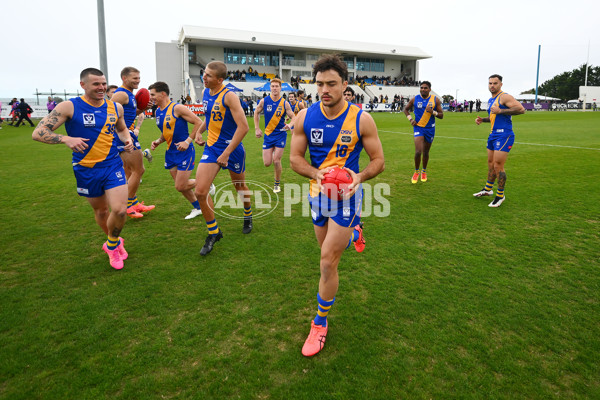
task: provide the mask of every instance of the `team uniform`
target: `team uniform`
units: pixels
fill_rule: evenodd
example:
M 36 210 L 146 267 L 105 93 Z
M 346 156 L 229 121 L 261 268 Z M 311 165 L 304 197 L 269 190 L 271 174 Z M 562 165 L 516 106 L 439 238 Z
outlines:
M 115 93 L 121 92 L 125 92 L 127 95 L 129 100 L 127 104 L 122 105 L 124 110 L 124 117 L 125 123 L 133 140 L 133 144 L 135 149 L 141 150 L 141 148 L 138 137 L 134 132 L 135 120 L 137 116 L 137 105 L 135 97 L 132 92 L 127 89 L 120 87 L 115 90 Z M 122 141 L 115 135 L 117 142 L 117 147 L 121 153 L 124 149 L 124 145 Z
M 122 161 L 119 155 L 115 138 L 116 134 L 116 125 L 118 118 L 117 108 L 114 102 L 106 100 L 100 107 L 94 107 L 81 97 L 68 100 L 74 104 L 73 117 L 64 124 L 69 136 L 90 139 L 86 142 L 89 147 L 82 153 L 73 152 L 72 159 L 73 168 L 77 183 L 77 191 L 80 196 L 93 198 L 102 196 L 106 190 L 127 184 Z
M 167 143 L 168 147 L 165 153 L 165 169 L 169 170 L 176 167 L 178 171 L 188 171 L 193 170 L 195 163 L 195 149 L 193 144 L 190 144 L 186 151 L 179 151 L 175 144 L 184 141 L 189 137 L 188 128 L 188 123 L 183 118 L 179 118 L 174 115 L 174 109 L 177 103 L 171 102 L 164 109 L 158 108 L 155 113 L 157 126 L 161 131 L 164 138 Z
M 419 94 L 414 97 L 414 108 L 415 120 L 417 121 L 417 125 L 413 126 L 414 136 L 415 137 L 423 136 L 427 143 L 432 143 L 435 135 L 435 118 L 432 113 L 424 111 L 430 103 L 434 111 L 436 107 L 436 96 L 431 95 L 427 98 L 424 98 Z
M 203 102 L 206 118 L 206 122 L 208 133 L 208 138 L 201 158 L 200 163 L 217 163 L 217 160 L 230 143 L 237 129 L 237 125 L 230 110 L 224 103 L 225 95 L 230 91 L 223 85 L 219 91 L 214 95 L 210 96 L 210 89 L 206 88 L 203 94 Z M 245 150 L 241 142 L 235 150 L 230 154 L 227 166 L 221 168 L 230 170 L 235 173 L 239 174 L 245 171 Z
M 300 101 L 296 101 L 296 102 L 292 104 L 290 101 L 289 103 L 291 107 L 291 108 L 295 115 L 297 115 L 300 110 Z
M 487 144 L 487 149 L 494 151 L 499 151 L 510 152 L 511 149 L 514 142 L 515 137 L 512 126 L 512 116 L 503 114 L 491 114 L 490 112 L 492 105 L 498 105 L 500 109 L 509 109 L 498 101 L 503 93 L 502 91 L 488 100 L 488 109 L 487 109 L 491 125 L 491 130 Z
M 285 148 L 287 137 L 287 131 L 283 129 L 285 125 L 286 107 L 285 108 L 286 101 L 283 97 L 276 101 L 274 101 L 269 95 L 263 99 L 265 122 L 265 132 L 263 144 L 263 150 L 269 149 L 274 147 L 281 148 Z
M 359 107 L 348 102 L 342 111 L 335 117 L 331 119 L 327 118 L 320 101 L 307 109 L 303 127 L 307 138 L 311 164 L 314 168 L 321 169 L 333 166 L 345 167 L 359 174 L 359 156 L 363 147 L 359 127 L 360 118 L 363 111 Z M 339 201 L 330 199 L 320 191 L 314 178 L 311 182 L 309 199 L 313 224 L 320 226 L 324 226 L 328 218 L 332 218 L 338 225 L 345 227 L 353 227 L 360 224 L 360 214 L 362 203 L 362 185 L 360 185 L 353 196 L 349 199 Z

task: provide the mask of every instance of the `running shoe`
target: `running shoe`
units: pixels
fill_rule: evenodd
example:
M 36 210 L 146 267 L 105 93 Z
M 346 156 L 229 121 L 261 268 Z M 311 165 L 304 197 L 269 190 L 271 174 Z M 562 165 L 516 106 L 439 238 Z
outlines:
M 102 247 L 104 251 L 108 254 L 110 262 L 110 264 L 113 268 L 118 270 L 122 269 L 124 265 L 118 247 L 113 250 L 109 250 L 107 245 L 105 241 Z
M 205 241 L 205 243 L 200 252 L 200 255 L 204 256 L 211 252 L 215 243 L 219 241 L 223 236 L 222 232 L 220 231 L 215 235 L 208 235 Z
M 504 202 L 505 198 L 505 196 L 503 197 L 496 196 L 492 202 L 487 206 L 491 207 L 495 207 L 494 208 L 498 207 Z
M 422 171 L 424 172 L 421 172 L 421 181 L 423 182 L 427 182 L 427 176 L 426 172 Z
M 202 215 L 202 211 L 203 210 L 194 208 L 190 213 L 190 214 L 185 217 L 186 220 L 195 218 L 196 217 L 200 215 Z
M 139 213 L 143 213 L 148 212 L 154 209 L 155 207 L 155 205 L 151 205 L 147 206 L 143 203 L 145 202 L 139 202 L 137 205 L 133 206 L 135 210 Z
M 485 188 L 482 189 L 482 190 L 478 192 L 473 194 L 474 198 L 475 197 L 492 196 L 493 194 L 493 190 L 488 190 L 490 191 L 485 190 Z
M 415 184 L 418 182 L 419 176 L 419 172 L 415 172 L 412 177 L 411 180 L 412 183 Z
M 120 242 L 117 248 L 119 252 L 120 256 L 123 261 L 127 259 L 128 257 L 128 253 L 125 249 L 124 246 L 124 239 L 121 237 L 119 237 Z
M 324 346 L 326 339 L 327 331 L 328 333 L 329 322 L 327 322 L 327 326 L 315 325 L 314 320 L 311 323 L 311 329 L 302 349 L 302 354 L 307 357 L 313 356 L 319 352 Z
M 143 156 L 151 163 L 153 161 L 153 157 L 151 153 L 150 149 L 145 149 L 143 152 Z
M 131 206 L 127 208 L 127 215 L 132 218 L 142 218 L 143 216 L 143 214 L 139 213 L 134 206 Z
M 360 224 L 355 226 L 355 231 L 356 229 L 359 233 L 359 237 L 354 243 L 356 251 L 360 253 L 364 251 L 365 247 L 365 242 L 366 244 L 363 234 L 363 222 L 360 222 Z

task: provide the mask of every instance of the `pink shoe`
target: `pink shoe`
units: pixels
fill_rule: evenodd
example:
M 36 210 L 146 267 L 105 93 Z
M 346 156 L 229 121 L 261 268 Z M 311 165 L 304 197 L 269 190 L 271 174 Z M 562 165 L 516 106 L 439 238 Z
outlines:
M 118 270 L 122 269 L 124 265 L 119 252 L 118 248 L 117 248 L 113 250 L 109 250 L 107 245 L 105 241 L 102 248 L 108 254 L 110 262 L 110 264 L 113 268 Z
M 360 224 L 355 226 L 355 230 L 359 232 L 359 237 L 354 243 L 356 251 L 360 253 L 364 251 L 366 242 L 363 235 L 363 223 L 362 220 Z
M 307 357 L 313 356 L 314 355 L 321 351 L 325 343 L 329 325 L 329 320 L 327 323 L 327 328 L 320 325 L 314 325 L 314 319 L 311 323 L 311 329 L 309 334 L 302 349 L 302 354 Z
M 148 212 L 154 209 L 155 207 L 155 205 L 151 205 L 147 206 L 143 203 L 145 202 L 140 202 L 135 206 L 133 206 L 134 210 L 138 212 L 139 213 L 143 213 Z
M 125 250 L 124 245 L 124 239 L 121 237 L 119 237 L 120 242 L 117 248 L 121 257 L 121 260 L 125 261 L 128 257 L 128 252 Z

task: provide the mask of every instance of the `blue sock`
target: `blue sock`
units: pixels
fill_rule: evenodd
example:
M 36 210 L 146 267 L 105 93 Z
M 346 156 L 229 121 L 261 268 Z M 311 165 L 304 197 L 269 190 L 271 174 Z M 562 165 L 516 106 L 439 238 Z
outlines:
M 356 230 L 354 230 L 347 246 L 346 249 L 350 247 L 357 239 L 358 241 L 359 236 L 359 232 Z
M 320 325 L 326 327 L 327 325 L 327 321 L 326 319 L 329 311 L 335 300 L 335 296 L 332 300 L 327 301 L 323 300 L 320 296 L 320 294 L 317 294 L 318 304 L 318 308 L 317 315 L 314 320 L 315 325 Z
M 192 205 L 195 209 L 200 209 L 199 201 L 197 200 L 191 203 Z

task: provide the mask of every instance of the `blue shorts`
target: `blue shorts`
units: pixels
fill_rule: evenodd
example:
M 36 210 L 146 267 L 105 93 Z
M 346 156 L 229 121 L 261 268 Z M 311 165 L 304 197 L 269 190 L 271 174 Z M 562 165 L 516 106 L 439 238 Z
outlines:
M 194 169 L 195 163 L 195 149 L 193 144 L 191 144 L 186 151 L 170 150 L 172 149 L 167 150 L 165 154 L 165 164 L 164 162 L 165 169 L 169 170 L 176 167 L 178 171 L 190 171 Z
M 325 194 L 321 193 L 316 197 L 308 196 L 308 199 L 311 206 L 311 213 L 313 224 L 319 226 L 324 226 L 330 217 L 339 225 L 343 227 L 353 227 L 359 224 L 361 220 L 360 217 L 362 206 L 363 191 L 361 186 L 351 199 L 345 200 L 333 200 L 328 198 Z
M 102 196 L 106 190 L 127 184 L 122 162 L 119 157 L 118 161 L 105 167 L 96 167 L 90 168 L 77 165 L 73 166 L 73 168 L 77 183 L 77 191 L 80 196 L 93 198 Z
M 130 130 L 129 132 L 133 140 L 134 150 L 136 149 L 141 150 L 141 146 L 140 145 L 138 136 L 132 131 Z M 117 134 L 115 134 L 115 138 L 117 146 L 117 150 L 120 152 L 124 152 L 124 143 L 122 142 Z
M 488 138 L 487 147 L 488 150 L 497 151 L 510 152 L 514 142 L 515 137 L 512 131 L 509 135 L 504 134 L 500 135 L 492 133 Z
M 225 167 L 221 167 L 221 169 L 228 169 L 232 171 L 237 174 L 239 174 L 245 171 L 245 150 L 241 142 L 240 144 L 230 155 L 228 161 L 228 165 Z M 222 154 L 224 148 L 221 149 L 214 146 L 210 146 L 206 145 L 201 158 L 200 163 L 212 163 L 216 164 L 218 159 Z
M 428 143 L 432 143 L 434 139 L 435 133 L 435 128 L 424 128 L 415 126 L 413 129 L 414 129 L 414 137 L 418 137 L 423 136 L 425 141 Z
M 263 150 L 269 149 L 274 147 L 281 148 L 285 148 L 287 139 L 287 131 L 282 131 L 280 132 L 274 132 L 269 135 L 264 135 Z

